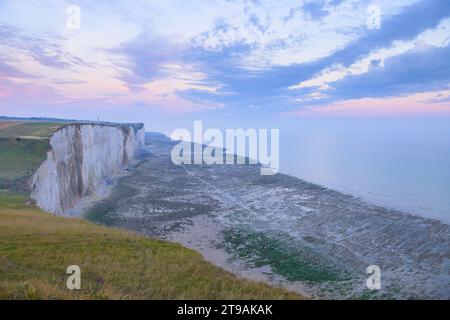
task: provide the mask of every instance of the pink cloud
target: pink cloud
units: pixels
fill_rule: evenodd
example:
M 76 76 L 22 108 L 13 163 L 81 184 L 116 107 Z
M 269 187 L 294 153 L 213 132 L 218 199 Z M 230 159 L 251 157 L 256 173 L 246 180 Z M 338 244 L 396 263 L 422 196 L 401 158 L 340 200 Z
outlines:
M 29 102 L 34 102 L 38 101 L 43 102 L 60 102 L 64 100 L 64 97 L 60 95 L 52 89 L 48 87 L 42 86 L 37 86 L 31 83 L 27 82 L 19 82 L 2 79 L 0 81 L 0 105 L 12 106 L 16 103 Z
M 308 107 L 303 109 L 283 113 L 284 115 L 301 117 L 330 116 L 377 116 L 392 115 L 450 115 L 450 101 L 432 103 L 433 98 L 443 95 L 450 97 L 450 91 L 441 92 L 421 93 L 403 97 L 383 98 L 368 98 L 340 101 L 325 105 Z

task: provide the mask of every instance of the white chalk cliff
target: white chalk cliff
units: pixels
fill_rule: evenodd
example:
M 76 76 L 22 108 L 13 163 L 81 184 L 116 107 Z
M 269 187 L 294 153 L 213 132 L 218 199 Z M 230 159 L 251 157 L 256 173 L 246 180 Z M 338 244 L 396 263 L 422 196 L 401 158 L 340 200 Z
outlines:
M 66 125 L 53 134 L 49 142 L 50 148 L 47 154 L 47 159 L 41 164 L 32 177 L 31 184 L 31 196 L 41 209 L 58 214 L 62 214 L 76 204 L 77 200 L 95 190 L 96 186 L 109 176 L 113 176 L 134 162 L 139 155 L 140 149 L 145 143 L 145 130 L 143 124 L 131 125 L 122 125 L 87 123 L 76 123 Z

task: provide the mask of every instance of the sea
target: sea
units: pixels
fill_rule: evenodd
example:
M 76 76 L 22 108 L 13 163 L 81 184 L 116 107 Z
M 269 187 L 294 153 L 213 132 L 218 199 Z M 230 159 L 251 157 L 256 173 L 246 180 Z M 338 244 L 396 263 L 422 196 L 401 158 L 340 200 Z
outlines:
M 319 185 L 361 198 L 374 204 L 450 223 L 450 119 L 415 118 L 411 119 L 340 120 L 309 120 L 299 121 L 297 125 L 280 130 L 280 172 L 285 173 Z

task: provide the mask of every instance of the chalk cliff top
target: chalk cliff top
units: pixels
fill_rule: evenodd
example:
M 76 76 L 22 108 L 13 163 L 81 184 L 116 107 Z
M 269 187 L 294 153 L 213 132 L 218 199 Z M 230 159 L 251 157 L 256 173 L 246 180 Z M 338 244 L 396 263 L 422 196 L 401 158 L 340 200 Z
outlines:
M 89 121 L 78 121 L 74 120 L 66 121 L 57 119 L 53 120 L 49 119 L 45 120 L 41 120 L 13 118 L 0 118 L 0 138 L 12 138 L 35 139 L 45 139 L 51 137 L 55 132 L 63 127 L 76 124 L 81 125 L 94 125 L 120 127 L 132 127 L 136 130 L 142 129 L 145 126 L 141 123 L 120 123 Z
M 45 160 L 48 148 L 50 137 L 56 132 L 64 127 L 74 125 L 85 125 L 108 126 L 120 128 L 127 128 L 132 127 L 135 131 L 142 129 L 145 125 L 138 123 L 121 123 L 99 122 L 55 119 L 33 118 L 9 118 L 0 116 L 0 193 L 2 189 L 23 189 L 25 179 L 31 175 L 36 169 L 40 163 Z

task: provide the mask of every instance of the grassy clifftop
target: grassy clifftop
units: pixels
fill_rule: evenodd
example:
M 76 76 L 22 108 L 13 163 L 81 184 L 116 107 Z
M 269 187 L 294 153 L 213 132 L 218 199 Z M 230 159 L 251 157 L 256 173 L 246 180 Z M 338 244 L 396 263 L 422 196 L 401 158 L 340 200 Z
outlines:
M 0 299 L 300 299 L 298 295 L 260 283 L 240 279 L 204 261 L 199 253 L 172 243 L 145 238 L 132 233 L 103 227 L 78 219 L 57 217 L 30 206 L 25 205 L 26 197 L 0 193 Z M 78 265 L 81 269 L 81 290 L 67 290 L 66 285 L 66 268 L 70 265 Z
M 48 143 L 50 136 L 62 126 L 62 123 L 50 122 L 16 121 L 0 121 L 0 189 L 10 189 L 16 192 L 23 192 L 26 187 L 25 181 L 46 157 L 46 153 L 48 149 Z
M 65 124 L 64 123 L 52 122 L 46 122 L 24 121 L 0 121 L 0 137 L 7 138 L 41 139 L 50 138 L 52 134 Z
M 9 189 L 12 187 L 23 184 L 23 180 L 30 176 L 43 160 L 45 160 L 50 138 L 55 132 L 64 126 L 71 124 L 93 124 L 105 126 L 116 126 L 121 128 L 125 128 L 130 126 L 136 129 L 142 128 L 143 124 L 116 124 L 104 122 L 100 123 L 86 122 L 54 122 L 50 121 L 46 122 L 40 121 L 14 120 L 0 120 L 0 189 Z M 12 188 L 15 191 L 20 191 L 20 188 Z

